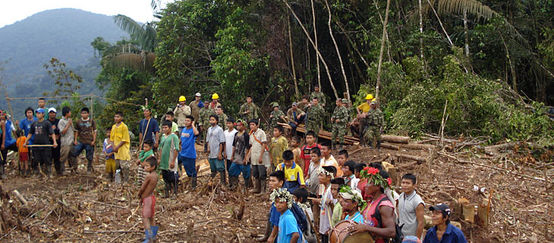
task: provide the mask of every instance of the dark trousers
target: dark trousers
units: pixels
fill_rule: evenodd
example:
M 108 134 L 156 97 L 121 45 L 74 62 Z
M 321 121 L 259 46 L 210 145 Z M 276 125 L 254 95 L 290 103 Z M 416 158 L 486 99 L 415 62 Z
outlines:
M 252 165 L 252 169 L 253 173 L 252 173 L 254 178 L 259 179 L 265 181 L 267 175 L 266 166 L 262 165 Z
M 329 238 L 327 234 L 320 234 L 321 239 L 321 243 L 329 243 Z
M 52 160 L 57 173 L 60 174 L 64 173 L 63 172 L 63 166 L 61 165 L 60 158 L 60 154 L 61 148 L 60 143 L 58 140 L 58 145 L 56 148 L 52 148 Z
M 75 161 L 77 161 L 77 159 L 83 150 L 87 151 L 86 152 L 86 158 L 88 162 L 87 166 L 89 167 L 87 168 L 92 168 L 92 164 L 94 151 L 94 147 L 92 145 L 79 142 L 78 144 L 74 146 L 74 149 L 73 154 L 75 158 Z
M 39 164 L 42 168 L 44 174 L 50 174 L 51 168 L 50 170 L 52 159 L 52 149 L 50 148 L 34 148 L 32 149 L 33 153 L 33 158 L 32 167 L 35 172 L 38 172 L 38 168 Z

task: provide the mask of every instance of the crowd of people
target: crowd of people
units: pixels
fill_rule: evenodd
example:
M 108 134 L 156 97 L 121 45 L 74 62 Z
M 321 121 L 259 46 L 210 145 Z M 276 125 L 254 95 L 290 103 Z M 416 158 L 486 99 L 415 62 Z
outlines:
M 433 227 L 424 234 L 424 221 L 425 204 L 416 191 L 417 180 L 414 174 L 403 174 L 400 186 L 401 195 L 392 190 L 392 180 L 380 163 L 367 164 L 349 159 L 348 151 L 343 149 L 344 139 L 349 129 L 353 136 L 359 136 L 362 143 L 379 150 L 380 135 L 383 131 L 383 115 L 371 93 L 365 97 L 366 102 L 353 109 L 347 99 L 337 99 L 331 117 L 332 141 L 318 141 L 318 135 L 327 116 L 324 108 L 326 99 L 316 86 L 314 93 L 294 102 L 285 114 L 278 103 L 273 103 L 266 132 L 260 126 L 261 109 L 248 96 L 235 117 L 225 114 L 219 95 L 214 93 L 210 102 L 201 101 L 201 94 L 196 93 L 194 101 L 187 105 L 185 96 L 179 97 L 177 105 L 166 112 L 160 122 L 154 118 L 150 107 L 143 106 L 144 119 L 139 122 L 139 148 L 135 159 L 130 155 L 131 136 L 122 112 L 115 112 L 113 126 L 104 128 L 105 138 L 102 144 L 102 155 L 105 159 L 105 177 L 118 183 L 130 183 L 132 173 L 140 189 L 138 194 L 142 207 L 145 231 L 145 243 L 156 240 L 158 230 L 154 219 L 156 186 L 160 177 L 165 185 L 163 197 L 177 196 L 184 183 L 193 190 L 198 186 L 196 161 L 198 150 L 196 145 L 203 146 L 209 162 L 211 180 L 216 180 L 231 191 L 242 187 L 243 192 L 269 193 L 271 202 L 265 233 L 260 242 L 341 242 L 344 238 L 354 236 L 380 243 L 385 242 L 441 242 L 467 242 L 461 230 L 450 223 L 450 209 L 444 204 L 427 207 L 432 214 Z M 62 107 L 60 120 L 55 108 L 45 108 L 45 99 L 39 99 L 37 109 L 27 108 L 23 119 L 14 123 L 6 111 L 0 113 L 1 156 L 1 174 L 4 179 L 8 150 L 18 151 L 18 171 L 21 176 L 34 175 L 52 177 L 52 162 L 57 175 L 66 174 L 66 163 L 73 174 L 79 170 L 78 156 L 85 150 L 87 171 L 93 171 L 93 160 L 98 128 L 87 107 L 80 108 L 80 118 L 73 122 L 70 107 Z M 305 126 L 307 132 L 301 137 L 297 131 L 299 126 Z M 130 171 L 132 163 L 136 163 L 137 172 Z M 190 179 L 179 181 L 185 175 Z

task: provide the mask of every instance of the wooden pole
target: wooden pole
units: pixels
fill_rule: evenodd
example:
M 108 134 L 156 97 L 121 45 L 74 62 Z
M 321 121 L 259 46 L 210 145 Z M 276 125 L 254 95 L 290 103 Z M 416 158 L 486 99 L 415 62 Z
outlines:
M 387 27 L 389 14 L 390 4 L 390 0 L 387 0 L 387 3 L 385 13 L 385 19 L 383 25 L 383 30 L 381 42 L 380 52 L 378 64 L 377 77 L 375 94 L 375 98 L 378 99 L 379 92 L 381 81 L 382 60 L 385 45 L 385 41 L 387 34 Z

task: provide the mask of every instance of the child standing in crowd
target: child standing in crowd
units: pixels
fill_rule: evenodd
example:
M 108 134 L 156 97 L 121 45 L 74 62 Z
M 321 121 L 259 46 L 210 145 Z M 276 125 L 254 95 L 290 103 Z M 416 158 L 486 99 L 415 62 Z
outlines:
M 74 149 L 74 156 L 76 160 L 83 150 L 87 151 L 86 152 L 87 165 L 87 169 L 90 173 L 93 169 L 92 165 L 94 150 L 94 146 L 96 139 L 96 125 L 93 119 L 89 117 L 89 110 L 86 106 L 81 109 L 81 118 L 76 124 L 75 146 Z
M 344 150 L 340 150 L 336 158 L 336 160 L 339 166 L 339 168 L 342 168 L 345 163 L 348 159 L 349 158 L 348 151 L 343 149 Z
M 321 144 L 321 155 L 322 153 L 321 164 L 323 166 L 331 166 L 335 167 L 336 171 L 336 176 L 341 177 L 342 177 L 342 171 L 333 155 L 331 153 L 331 147 L 330 143 L 326 142 Z
M 50 122 L 44 119 L 45 113 L 46 111 L 42 108 L 37 109 L 36 115 L 38 120 L 32 124 L 26 139 L 26 146 L 33 135 L 34 135 L 33 145 L 37 145 L 42 147 L 36 147 L 32 149 L 34 157 L 34 166 L 35 174 L 39 174 L 39 170 L 38 166 L 40 165 L 43 173 L 50 177 L 51 175 L 51 152 L 53 147 L 54 149 L 58 145 Z M 47 145 L 51 145 L 50 138 L 52 139 L 53 143 L 52 147 Z
M 165 183 L 165 198 L 169 197 L 170 192 L 173 191 L 175 196 L 177 194 L 178 177 L 178 162 L 176 162 L 178 157 L 179 147 L 179 139 L 175 133 L 173 133 L 171 128 L 172 124 L 170 121 L 167 120 L 162 123 L 162 136 L 160 140 L 160 145 L 158 153 L 158 158 L 160 158 L 160 163 L 159 165 L 163 179 Z
M 245 122 L 239 119 L 236 124 L 237 129 L 238 131 L 235 135 L 232 145 L 233 145 L 232 158 L 233 162 L 229 171 L 229 180 L 231 188 L 235 188 L 238 184 L 238 176 L 242 173 L 245 184 L 245 188 L 251 188 L 250 179 L 250 175 L 251 171 L 250 164 L 246 157 L 247 149 L 249 145 L 249 135 L 246 131 L 246 126 Z
M 301 208 L 306 217 L 307 223 L 308 221 L 306 232 L 305 230 L 303 236 L 308 243 L 316 243 L 317 241 L 315 234 L 317 229 L 313 229 L 312 226 L 315 225 L 313 212 L 307 200 L 308 200 L 309 192 L 304 188 L 298 188 L 292 193 L 296 204 L 300 208 Z
M 305 187 L 304 177 L 301 168 L 293 162 L 293 153 L 289 150 L 285 150 L 282 155 L 284 162 L 277 166 L 277 170 L 284 172 L 285 176 L 284 188 L 291 192 L 293 192 L 301 186 Z
M 141 201 L 140 202 L 142 206 L 142 214 L 145 230 L 145 242 L 155 242 L 158 229 L 158 226 L 155 226 L 154 220 L 155 208 L 155 204 L 156 200 L 154 194 L 154 190 L 156 187 L 158 178 L 158 174 L 155 172 L 157 167 L 157 161 L 155 157 L 149 157 L 146 161 L 144 170 L 148 173 L 139 191 L 138 196 Z
M 302 243 L 301 232 L 295 217 L 292 212 L 291 209 L 294 203 L 292 196 L 286 189 L 276 190 L 271 194 L 271 198 L 274 203 L 277 210 L 281 215 L 280 216 L 278 226 L 279 229 L 277 241 L 279 243 Z
M 345 181 L 345 185 L 351 186 L 350 187 L 354 190 L 360 191 L 357 187 L 359 180 L 354 174 L 357 163 L 349 159 L 342 167 L 343 174 Z
M 129 149 L 130 147 L 130 137 L 127 125 L 123 121 L 124 116 L 122 112 L 117 111 L 114 116 L 114 121 L 115 123 L 112 127 L 110 138 L 114 143 L 114 148 L 116 164 L 116 168 L 120 168 L 122 176 L 123 181 L 128 181 L 129 177 L 129 162 L 131 158 Z
M 323 186 L 323 192 L 320 198 L 316 199 L 312 199 L 312 203 L 320 206 L 319 215 L 319 230 L 321 241 L 323 243 L 328 243 L 329 239 L 328 234 L 331 227 L 332 206 L 333 198 L 331 192 L 331 181 L 336 171 L 335 167 L 331 166 L 325 166 L 320 169 L 319 178 L 320 184 L 324 185 Z
M 147 106 L 143 108 L 143 112 L 144 118 L 139 123 L 139 144 L 143 144 L 145 140 L 152 140 L 153 142 L 153 149 L 157 149 L 159 140 L 159 127 L 158 123 L 156 119 L 152 118 L 152 115 L 151 108 Z
M 288 147 L 288 143 L 287 139 L 283 136 L 282 137 L 283 131 L 283 127 L 279 126 L 275 126 L 273 129 L 273 137 L 271 138 L 271 142 L 269 146 L 269 151 L 271 155 L 271 171 L 275 171 L 276 167 L 283 162 L 283 158 L 282 157 L 283 153 Z
M 302 147 L 300 156 L 304 161 L 304 174 L 309 174 L 308 171 L 310 164 L 310 162 L 312 159 L 310 155 L 311 149 L 316 147 L 321 150 L 321 146 L 315 142 L 316 134 L 312 131 L 308 131 L 306 134 L 305 138 L 306 144 Z
M 299 136 L 293 136 L 291 140 L 290 147 L 294 155 L 294 161 L 304 172 L 304 168 L 305 164 L 301 157 L 301 151 L 300 146 L 301 140 Z
M 60 132 L 60 137 L 61 135 L 60 142 L 60 160 L 61 172 L 65 171 L 65 164 L 67 160 L 69 166 L 75 172 L 77 171 L 77 167 L 72 152 L 74 146 L 75 134 L 75 130 L 73 125 L 73 121 L 71 117 L 71 109 L 67 106 L 62 107 L 62 118 L 59 120 L 58 125 Z M 109 137 L 109 133 L 105 136 Z
M 225 141 L 225 151 L 224 156 L 226 163 L 225 165 L 226 167 L 227 172 L 229 172 L 230 166 L 231 168 L 233 149 L 233 143 L 235 135 L 237 131 L 234 127 L 234 122 L 235 122 L 233 118 L 228 118 L 226 122 L 226 127 L 228 128 L 224 131 Z
M 319 178 L 318 178 L 321 166 L 321 153 L 319 148 L 315 147 L 313 148 L 312 148 L 310 153 L 311 161 L 309 164 L 308 173 L 306 177 L 306 180 L 308 188 L 309 193 L 313 195 L 317 195 L 319 184 Z
M 211 172 L 211 178 L 214 178 L 219 171 L 220 175 L 220 182 L 224 185 L 226 185 L 225 166 L 223 159 L 223 155 L 225 142 L 225 138 L 224 133 L 222 129 L 218 124 L 219 118 L 217 115 L 210 115 L 209 121 L 211 126 L 208 130 L 206 140 L 208 151 L 208 155 Z
M 331 194 L 333 198 L 332 203 L 333 207 L 331 220 L 330 224 L 332 228 L 342 220 L 343 209 L 339 201 L 340 200 L 339 196 L 339 192 L 340 188 L 344 185 L 344 179 L 339 177 L 340 178 L 335 178 L 331 180 Z
M 105 132 L 106 132 L 106 138 L 104 139 L 103 146 L 103 153 L 105 157 L 106 160 L 105 165 L 105 172 L 107 173 L 107 177 L 112 181 L 113 181 L 116 168 L 115 158 L 114 153 L 114 149 L 113 151 L 114 146 L 113 142 L 110 138 L 111 129 L 112 128 L 108 127 Z
M 182 128 L 180 130 L 178 124 L 174 122 L 174 113 L 172 111 L 168 111 L 165 115 L 165 120 L 171 122 L 172 126 L 170 128 L 171 132 L 176 134 L 177 136 Z
M 267 175 L 266 166 L 267 165 L 266 161 L 263 161 L 264 154 L 267 150 L 267 140 L 265 132 L 261 129 L 258 128 L 258 120 L 252 119 L 254 120 L 249 121 L 250 131 L 250 137 L 249 139 L 250 147 L 247 153 L 247 158 L 250 158 L 251 164 L 252 162 L 253 175 L 256 180 L 255 181 L 254 193 L 265 192 L 266 186 L 265 180 Z
M 28 147 L 24 146 L 26 143 L 26 138 L 24 135 L 24 131 L 22 130 L 17 130 L 17 135 L 18 137 L 16 143 L 18 148 L 19 158 L 19 166 L 21 171 L 20 172 L 21 175 L 28 176 L 30 173 L 28 161 L 29 161 L 29 156 Z
M 137 160 L 136 164 L 138 165 L 137 170 L 137 175 L 136 182 L 138 185 L 142 185 L 142 184 L 147 172 L 144 169 L 145 165 L 144 164 L 147 158 L 148 158 L 154 155 L 153 151 L 153 147 L 154 143 L 151 139 L 143 141 L 143 149 L 139 152 L 139 160 Z

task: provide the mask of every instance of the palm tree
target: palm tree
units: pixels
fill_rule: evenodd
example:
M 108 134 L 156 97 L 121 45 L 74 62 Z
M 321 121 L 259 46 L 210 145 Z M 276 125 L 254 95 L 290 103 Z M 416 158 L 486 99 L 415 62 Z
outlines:
M 124 47 L 122 51 L 109 60 L 111 64 L 115 66 L 126 67 L 143 71 L 154 71 L 153 66 L 155 56 L 154 51 L 156 47 L 157 43 L 156 22 L 148 22 L 144 24 L 141 24 L 129 17 L 124 15 L 119 14 L 114 17 L 114 21 L 119 27 L 130 35 L 132 41 L 137 43 L 140 49 L 140 53 L 134 53 L 130 51 L 126 52 Z

